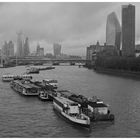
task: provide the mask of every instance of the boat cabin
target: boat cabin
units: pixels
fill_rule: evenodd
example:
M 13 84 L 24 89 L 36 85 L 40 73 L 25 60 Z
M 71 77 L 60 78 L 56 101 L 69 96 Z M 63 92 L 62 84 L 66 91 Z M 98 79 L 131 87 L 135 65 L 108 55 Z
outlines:
M 54 103 L 55 102 L 60 106 L 63 108 L 63 112 L 64 112 L 70 115 L 75 115 L 80 113 L 80 105 L 79 104 L 68 99 L 63 97 L 55 97 Z
M 2 78 L 3 81 L 8 81 L 6 82 L 11 81 L 16 77 L 18 76 L 10 75 L 3 75 Z
M 20 75 L 22 76 L 18 76 L 22 79 L 28 80 L 32 79 L 32 76 L 30 75 Z
M 47 85 L 49 84 L 50 85 L 54 87 L 52 88 L 57 88 L 58 84 L 58 81 L 53 79 L 44 79 L 43 82 L 44 83 Z
M 90 102 L 89 100 L 88 105 L 88 109 L 92 112 L 96 114 L 103 114 L 104 115 L 108 113 L 108 106 L 102 102 Z
M 28 81 L 15 80 L 11 82 L 11 84 L 12 88 L 13 88 L 20 93 L 26 95 L 38 95 L 40 90 L 41 90 L 41 88 L 35 85 L 28 82 Z
M 53 83 L 58 83 L 58 81 L 53 79 L 44 79 L 43 82 L 50 83 L 48 84 Z

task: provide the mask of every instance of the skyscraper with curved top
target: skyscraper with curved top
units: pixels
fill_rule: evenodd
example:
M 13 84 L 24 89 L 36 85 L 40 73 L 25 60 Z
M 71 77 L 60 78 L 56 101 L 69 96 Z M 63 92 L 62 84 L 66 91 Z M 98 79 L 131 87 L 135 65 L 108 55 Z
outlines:
M 106 45 L 114 47 L 115 50 L 116 48 L 119 52 L 120 49 L 121 39 L 121 27 L 117 17 L 115 13 L 116 12 L 114 12 L 110 13 L 107 17 L 106 32 Z

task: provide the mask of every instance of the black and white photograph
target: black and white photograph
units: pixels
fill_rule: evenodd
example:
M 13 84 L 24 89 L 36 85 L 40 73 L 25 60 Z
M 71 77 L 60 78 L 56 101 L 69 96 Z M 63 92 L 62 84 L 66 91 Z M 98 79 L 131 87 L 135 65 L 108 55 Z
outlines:
M 47 1 L 39 2 L 23 2 L 25 1 L 17 2 L 12 1 L 7 2 L 1 1 L 0 4 L 0 94 L 0 138 L 83 138 L 140 138 L 140 2 L 127 1 L 121 2 L 105 2 L 89 1 L 91 2 L 81 1 L 73 2 L 57 1 L 53 2 Z

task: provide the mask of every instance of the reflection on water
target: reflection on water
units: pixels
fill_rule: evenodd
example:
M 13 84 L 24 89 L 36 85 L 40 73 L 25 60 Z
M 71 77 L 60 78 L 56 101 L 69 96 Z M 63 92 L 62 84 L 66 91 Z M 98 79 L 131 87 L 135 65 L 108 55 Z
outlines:
M 77 66 L 56 66 L 56 69 L 47 71 L 41 71 L 40 74 L 33 74 L 34 79 L 38 79 L 51 78 L 58 80 L 60 89 L 65 89 L 73 91 L 73 92 L 82 94 L 88 97 L 95 95 L 102 99 L 110 105 L 111 112 L 115 115 L 115 123 L 107 122 L 102 122 L 92 123 L 90 130 L 86 130 L 81 128 L 78 128 L 66 122 L 55 113 L 51 102 L 42 102 L 35 97 L 29 97 L 31 98 L 21 96 L 15 92 L 10 88 L 9 83 L 4 83 L 0 80 L 0 117 L 1 121 L 0 130 L 0 137 L 140 137 L 140 123 L 139 119 L 140 113 L 140 85 L 140 81 L 138 80 L 124 78 L 102 74 L 95 73 L 93 70 L 89 70 L 84 68 L 80 68 Z M 0 69 L 0 76 L 5 73 L 18 74 L 24 73 L 26 69 L 23 65 L 18 67 L 8 68 L 4 69 Z

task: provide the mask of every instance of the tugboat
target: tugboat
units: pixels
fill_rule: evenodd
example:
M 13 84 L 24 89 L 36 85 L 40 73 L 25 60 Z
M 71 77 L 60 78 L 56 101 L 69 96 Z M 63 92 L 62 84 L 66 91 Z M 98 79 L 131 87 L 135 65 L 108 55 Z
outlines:
M 59 97 L 54 97 L 53 103 L 54 109 L 59 114 L 64 118 L 73 124 L 76 125 L 88 128 L 90 128 L 90 118 L 81 112 L 80 104 L 77 103 L 61 96 Z
M 40 91 L 38 97 L 41 101 L 53 101 L 52 95 L 50 91 L 44 90 L 42 91 Z
M 84 114 L 90 117 L 91 121 L 114 121 L 115 118 L 113 114 L 110 114 L 110 109 L 109 111 L 108 104 L 107 106 L 104 102 L 103 104 L 103 101 L 99 99 L 95 96 L 91 97 L 93 98 L 88 99 L 82 95 L 78 95 L 74 94 L 70 95 L 70 93 L 68 97 L 67 95 L 67 98 L 80 104 L 83 112 Z M 64 96 L 63 94 L 61 95 L 65 97 L 66 97 L 66 95 Z
M 45 101 L 53 101 L 53 99 L 48 95 L 52 93 L 49 93 L 49 91 L 43 90 L 45 91 L 40 91 L 38 96 L 40 100 Z
M 88 114 L 89 114 L 92 121 L 114 121 L 115 117 L 113 114 L 110 114 L 110 109 L 109 111 L 108 105 L 104 104 L 103 101 L 102 102 L 99 98 L 98 100 L 95 96 L 95 99 L 89 100 L 88 101 L 88 105 L 87 110 L 88 108 Z M 86 115 L 86 112 L 85 113 Z
M 38 96 L 40 100 L 45 101 L 53 101 L 52 95 L 53 89 L 51 85 L 47 85 L 47 87 L 43 82 L 39 81 L 31 81 L 29 82 L 35 85 L 40 87 L 42 89 L 39 91 L 39 95 Z

